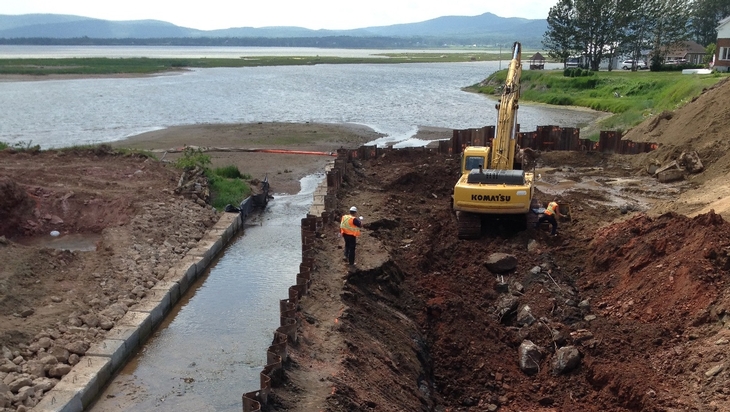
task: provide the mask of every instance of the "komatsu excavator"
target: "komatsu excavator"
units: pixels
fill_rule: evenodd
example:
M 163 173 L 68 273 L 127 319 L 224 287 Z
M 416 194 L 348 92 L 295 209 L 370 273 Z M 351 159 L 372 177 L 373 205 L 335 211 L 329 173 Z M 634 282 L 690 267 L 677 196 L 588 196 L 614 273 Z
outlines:
M 521 230 L 525 229 L 527 216 L 530 211 L 533 195 L 534 173 L 514 169 L 515 162 L 517 117 L 521 71 L 521 43 L 514 42 L 512 58 L 500 99 L 497 105 L 498 117 L 495 135 L 491 147 L 469 146 L 464 149 L 461 160 L 461 176 L 455 186 L 453 194 L 453 205 L 458 221 L 458 237 L 462 239 L 473 239 L 481 236 L 483 224 L 497 224 L 508 223 Z

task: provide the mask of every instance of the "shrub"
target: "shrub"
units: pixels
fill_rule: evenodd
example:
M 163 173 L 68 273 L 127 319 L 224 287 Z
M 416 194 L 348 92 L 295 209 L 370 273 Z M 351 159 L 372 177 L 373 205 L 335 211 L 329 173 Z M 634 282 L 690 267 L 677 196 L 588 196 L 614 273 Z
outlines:
M 182 169 L 192 169 L 196 167 L 196 166 L 205 169 L 211 164 L 211 160 L 210 156 L 205 154 L 200 148 L 194 148 L 186 146 L 183 152 L 183 156 L 176 160 L 175 166 Z
M 595 72 L 592 71 L 587 69 L 575 68 L 566 68 L 563 72 L 563 76 L 566 77 L 584 77 L 595 76 Z

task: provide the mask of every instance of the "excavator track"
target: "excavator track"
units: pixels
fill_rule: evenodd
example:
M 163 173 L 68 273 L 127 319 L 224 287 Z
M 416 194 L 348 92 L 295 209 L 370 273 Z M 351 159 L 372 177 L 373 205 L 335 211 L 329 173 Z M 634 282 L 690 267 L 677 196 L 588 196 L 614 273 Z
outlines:
M 458 232 L 458 239 L 476 239 L 481 236 L 482 222 L 481 216 L 479 214 L 464 212 L 457 212 Z

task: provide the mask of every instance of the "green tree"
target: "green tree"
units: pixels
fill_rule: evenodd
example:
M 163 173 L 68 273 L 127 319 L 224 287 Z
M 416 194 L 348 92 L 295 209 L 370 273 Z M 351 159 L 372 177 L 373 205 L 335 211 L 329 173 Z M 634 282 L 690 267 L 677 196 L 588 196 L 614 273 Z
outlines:
M 691 5 L 689 0 L 646 0 L 651 3 L 654 15 L 649 27 L 652 35 L 652 45 L 651 66 L 655 68 L 663 63 L 667 54 L 672 48 L 677 46 L 689 38 L 689 27 L 690 9 Z
M 575 0 L 576 17 L 576 21 L 575 25 L 576 29 L 577 40 L 581 47 L 591 70 L 598 71 L 601 61 L 605 55 L 610 55 L 612 49 L 617 41 L 615 25 L 618 19 L 616 18 L 617 8 L 617 0 Z
M 557 4 L 550 8 L 547 19 L 548 29 L 545 33 L 542 41 L 543 45 L 548 51 L 548 55 L 563 62 L 565 69 L 568 58 L 576 52 L 578 48 L 576 40 L 577 34 L 575 26 L 576 18 L 576 14 L 573 0 L 559 0 Z
M 691 12 L 691 30 L 692 38 L 700 44 L 706 46 L 717 41 L 717 35 L 716 29 L 720 20 L 726 17 L 730 16 L 730 1 L 726 0 L 695 0 L 692 5 Z
M 706 53 L 703 59 L 703 63 L 706 65 L 710 65 L 708 64 L 713 61 L 714 56 L 716 52 L 716 44 L 714 43 L 710 43 L 705 49 L 705 53 Z
M 621 51 L 627 55 L 636 62 L 644 59 L 642 51 L 652 49 L 652 28 L 656 18 L 655 17 L 659 12 L 658 2 L 654 1 L 638 0 L 627 0 L 622 3 L 622 12 L 625 18 L 625 24 L 621 39 Z M 636 71 L 636 66 L 631 68 Z

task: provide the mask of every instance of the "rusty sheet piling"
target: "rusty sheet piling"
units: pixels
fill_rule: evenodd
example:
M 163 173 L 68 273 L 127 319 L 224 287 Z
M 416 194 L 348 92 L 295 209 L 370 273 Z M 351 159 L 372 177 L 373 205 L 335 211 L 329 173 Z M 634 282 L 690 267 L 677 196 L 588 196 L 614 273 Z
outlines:
M 622 133 L 615 131 L 601 131 L 598 142 L 580 138 L 580 128 L 565 128 L 552 125 L 547 126 L 538 126 L 534 132 L 517 132 L 516 142 L 520 148 L 529 148 L 542 151 L 592 151 L 605 153 L 632 154 L 646 153 L 656 149 L 658 144 L 650 142 L 635 142 L 628 140 L 622 140 Z M 490 146 L 495 134 L 494 126 L 488 126 L 481 128 L 473 129 L 453 130 L 451 141 L 439 141 L 438 152 L 446 154 L 460 154 L 466 146 Z

